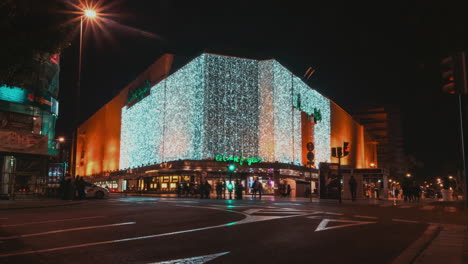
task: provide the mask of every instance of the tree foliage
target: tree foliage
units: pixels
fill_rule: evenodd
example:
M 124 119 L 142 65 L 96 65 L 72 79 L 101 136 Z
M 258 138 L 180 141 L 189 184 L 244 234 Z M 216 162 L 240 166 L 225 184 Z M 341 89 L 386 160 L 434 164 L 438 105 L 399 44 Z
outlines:
M 24 0 L 7 0 L 0 4 L 0 31 L 2 36 L 0 42 L 0 85 L 24 87 L 31 75 L 37 68 L 35 65 L 49 59 L 51 54 L 57 53 L 68 46 L 72 36 L 73 29 L 76 25 L 72 23 L 68 23 L 73 17 L 67 9 L 69 7 L 64 1 L 56 0 L 42 0 L 38 1 Z

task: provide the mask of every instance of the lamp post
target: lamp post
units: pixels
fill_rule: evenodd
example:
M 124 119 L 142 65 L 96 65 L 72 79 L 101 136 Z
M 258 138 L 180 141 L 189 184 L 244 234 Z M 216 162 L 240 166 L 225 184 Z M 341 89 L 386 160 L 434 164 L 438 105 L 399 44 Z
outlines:
M 73 135 L 72 153 L 71 170 L 72 177 L 76 177 L 77 159 L 77 150 L 78 132 L 79 122 L 80 100 L 80 94 L 81 76 L 82 58 L 83 36 L 83 27 L 84 19 L 88 19 L 91 20 L 96 19 L 98 15 L 96 11 L 92 9 L 82 9 L 83 13 L 80 17 L 80 26 L 79 55 L 78 76 L 76 92 L 75 97 L 75 116 L 74 114 L 75 121 Z

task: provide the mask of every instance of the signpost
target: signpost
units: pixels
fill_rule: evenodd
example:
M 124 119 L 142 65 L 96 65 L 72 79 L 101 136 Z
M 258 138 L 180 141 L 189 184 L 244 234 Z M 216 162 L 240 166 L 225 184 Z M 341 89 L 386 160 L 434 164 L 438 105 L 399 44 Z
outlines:
M 345 156 L 349 155 L 350 148 L 349 146 L 349 142 L 344 142 L 343 145 L 343 147 L 335 147 L 331 149 L 333 157 L 338 158 L 338 178 L 339 184 L 338 183 L 339 200 L 340 205 L 342 202 L 342 186 L 341 163 L 341 158 L 345 157 Z
M 310 192 L 309 194 L 310 198 L 311 203 L 312 201 L 312 169 L 314 165 L 314 160 L 315 156 L 313 152 L 314 148 L 314 144 L 312 142 L 308 142 L 306 146 L 308 151 L 307 156 L 308 162 L 307 162 L 310 167 Z

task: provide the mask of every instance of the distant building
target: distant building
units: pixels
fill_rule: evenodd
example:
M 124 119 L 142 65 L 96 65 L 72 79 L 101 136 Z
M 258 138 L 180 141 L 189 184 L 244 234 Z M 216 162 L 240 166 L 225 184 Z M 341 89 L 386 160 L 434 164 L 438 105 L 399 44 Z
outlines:
M 391 105 L 380 107 L 363 108 L 356 111 L 353 115 L 356 120 L 365 127 L 366 131 L 370 134 L 377 145 L 378 167 L 388 169 L 390 177 L 401 179 L 403 179 L 407 172 L 404 145 L 404 140 L 401 125 L 401 119 L 399 107 Z
M 7 197 L 17 194 L 44 194 L 48 180 L 47 176 L 49 157 L 57 154 L 57 143 L 55 139 L 55 125 L 58 114 L 58 103 L 57 99 L 58 93 L 59 67 L 59 54 L 47 55 L 45 60 L 39 60 L 26 72 L 21 87 L 11 87 L 0 83 L 0 196 Z
M 160 58 L 134 81 L 81 125 L 78 132 L 77 161 L 77 174 L 120 191 L 129 190 L 164 192 L 174 192 L 180 184 L 193 184 L 207 179 L 213 185 L 215 181 L 230 179 L 233 175 L 227 171 L 226 164 L 233 161 L 237 165 L 234 177 L 240 179 L 248 191 L 253 179 L 260 179 L 264 183 L 266 193 L 274 193 L 280 183 L 289 182 L 299 197 L 305 193 L 299 185 L 305 182 L 314 182 L 311 189 L 318 188 L 318 163 L 338 162 L 336 158 L 331 157 L 331 147 L 343 146 L 343 142 L 351 142 L 351 154 L 342 160 L 343 165 L 353 168 L 369 168 L 375 154 L 375 145 L 368 144 L 369 138 L 363 127 L 339 106 L 310 87 L 275 60 L 256 60 L 230 57 L 204 53 L 181 64 L 177 62 L 177 58 L 168 54 Z M 307 143 L 313 143 L 314 149 L 310 155 Z

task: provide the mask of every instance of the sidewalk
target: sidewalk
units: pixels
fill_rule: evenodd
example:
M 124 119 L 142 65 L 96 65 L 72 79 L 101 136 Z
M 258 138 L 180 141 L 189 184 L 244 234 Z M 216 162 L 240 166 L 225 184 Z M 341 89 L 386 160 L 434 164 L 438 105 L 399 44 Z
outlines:
M 0 200 L 0 211 L 3 210 L 29 209 L 38 208 L 42 208 L 62 206 L 67 206 L 80 204 L 86 202 L 82 200 L 81 201 L 73 200 L 65 200 L 50 198 L 36 198 L 34 199 L 10 200 Z
M 406 202 L 401 199 L 394 201 L 392 197 L 389 199 L 362 199 L 354 201 L 343 199 L 341 203 L 348 205 L 388 205 L 392 204 L 401 205 L 431 205 L 450 206 L 454 206 L 458 208 L 463 208 L 463 200 L 453 201 L 445 201 L 429 199 L 422 199 L 417 202 Z M 192 196 L 187 197 L 183 196 L 179 197 L 175 194 L 134 193 L 110 193 L 110 197 L 130 197 L 134 196 L 157 197 L 163 198 L 184 199 L 200 199 L 199 196 L 191 197 Z M 261 200 L 265 201 L 288 202 L 311 202 L 311 198 L 297 197 L 283 197 L 271 195 L 262 195 Z M 329 204 L 339 203 L 337 199 L 320 199 L 316 196 L 312 198 L 312 202 L 322 203 Z M 243 200 L 248 200 L 257 201 L 261 199 L 257 196 L 256 198 L 251 197 L 251 195 L 243 195 Z M 212 195 L 210 199 L 216 200 L 216 196 Z

